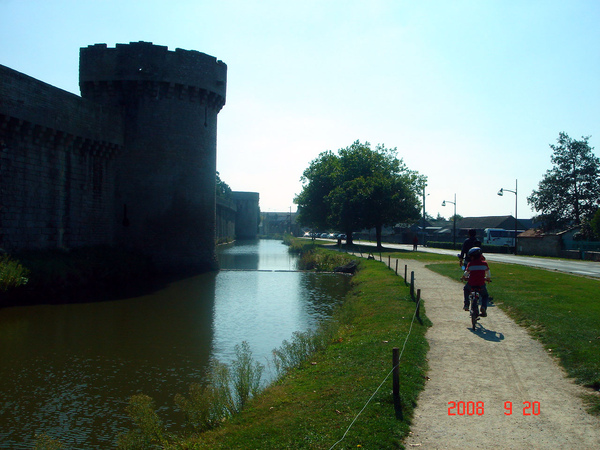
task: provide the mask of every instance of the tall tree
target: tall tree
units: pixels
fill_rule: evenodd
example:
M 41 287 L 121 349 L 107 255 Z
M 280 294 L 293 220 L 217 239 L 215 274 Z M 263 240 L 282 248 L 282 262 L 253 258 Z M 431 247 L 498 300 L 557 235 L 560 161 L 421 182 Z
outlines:
M 593 148 L 588 145 L 589 136 L 577 140 L 570 138 L 566 133 L 560 132 L 557 141 L 557 145 L 550 145 L 553 151 L 551 160 L 554 165 L 552 169 L 548 170 L 539 184 L 538 190 L 534 190 L 527 200 L 538 213 L 537 219 L 541 221 L 545 230 L 558 229 L 570 225 L 580 224 L 584 218 L 591 218 L 597 207 L 596 202 L 600 197 L 600 158 L 594 155 Z
M 307 224 L 313 224 L 320 220 L 330 226 L 344 231 L 348 238 L 347 242 L 351 244 L 353 231 L 365 228 L 376 228 L 377 244 L 381 247 L 381 231 L 384 225 L 392 225 L 401 221 L 418 219 L 420 210 L 419 193 L 426 178 L 408 169 L 403 162 L 396 157 L 396 149 L 387 149 L 379 144 L 374 151 L 368 142 L 355 141 L 351 146 L 339 150 L 337 156 L 330 152 L 322 153 L 303 174 L 303 191 L 294 199 L 298 206 L 299 220 Z
M 297 195 L 294 201 L 298 206 L 297 217 L 297 221 L 306 226 L 318 229 L 324 229 L 329 226 L 330 208 L 327 197 L 336 186 L 336 181 L 339 175 L 339 158 L 330 151 L 326 151 L 321 153 L 316 159 L 311 162 L 309 166 L 303 173 L 301 180 L 303 184 L 303 189 L 301 193 Z
M 596 239 L 600 240 L 600 207 L 599 207 L 593 216 L 590 221 L 590 227 L 593 234 Z M 598 202 L 599 206 L 600 204 L 600 199 Z

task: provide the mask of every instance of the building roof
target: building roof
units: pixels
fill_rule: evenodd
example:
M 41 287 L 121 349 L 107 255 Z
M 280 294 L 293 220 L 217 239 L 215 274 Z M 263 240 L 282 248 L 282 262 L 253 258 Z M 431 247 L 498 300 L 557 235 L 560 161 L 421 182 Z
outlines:
M 506 216 L 493 216 L 471 217 L 466 217 L 457 221 L 457 227 L 462 229 L 469 228 L 478 229 L 493 228 L 514 229 L 515 221 L 514 217 L 511 214 Z M 519 220 L 518 219 L 517 224 L 518 229 L 526 230 L 528 227 Z

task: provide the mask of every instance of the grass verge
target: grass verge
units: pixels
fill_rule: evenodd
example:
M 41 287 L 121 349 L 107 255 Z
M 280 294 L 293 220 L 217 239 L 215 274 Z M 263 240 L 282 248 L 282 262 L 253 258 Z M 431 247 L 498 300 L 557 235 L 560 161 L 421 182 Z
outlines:
M 579 383 L 597 392 L 585 397 L 590 407 L 590 412 L 600 416 L 600 339 L 600 304 L 597 299 L 600 288 L 600 280 L 593 279 L 511 264 L 491 263 L 491 267 L 493 282 L 489 289 L 495 303 L 519 324 L 527 328 L 531 335 L 540 340 L 548 351 L 558 359 L 569 375 Z M 431 264 L 427 266 L 431 270 L 458 280 L 462 271 L 455 262 L 449 263 Z
M 424 386 L 428 345 L 424 336 L 429 323 L 421 307 L 421 321 L 416 320 L 410 329 L 416 307 L 403 280 L 379 262 L 362 260 L 360 269 L 354 277 L 352 289 L 335 319 L 339 325 L 328 346 L 249 402 L 246 408 L 217 429 L 186 440 L 181 446 L 185 448 L 238 449 L 256 448 L 267 449 L 328 449 L 339 440 L 392 369 L 392 347 L 402 347 L 411 329 L 400 363 L 400 411 L 394 408 L 391 376 L 377 392 L 337 448 L 402 448 L 402 440 L 407 434 L 418 394 Z
M 380 249 L 368 245 L 354 244 L 350 246 L 344 245 L 340 246 L 342 251 L 350 251 L 355 252 L 365 258 L 369 258 L 369 255 L 373 256 L 376 261 L 382 261 L 387 262 L 388 257 L 395 258 L 417 260 L 415 261 L 428 262 L 451 261 L 457 262 L 458 260 L 455 256 L 419 251 L 410 251 L 384 247 Z M 330 244 L 328 248 L 339 248 L 334 244 Z

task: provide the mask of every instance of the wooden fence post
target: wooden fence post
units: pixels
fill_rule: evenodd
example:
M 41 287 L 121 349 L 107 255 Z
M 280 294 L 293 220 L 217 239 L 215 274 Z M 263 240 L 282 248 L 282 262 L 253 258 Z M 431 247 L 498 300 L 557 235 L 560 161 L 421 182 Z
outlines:
M 405 285 L 408 284 L 407 281 L 407 265 L 405 265 L 404 272 L 404 279 Z
M 410 291 L 411 298 L 414 300 L 414 271 L 411 271 Z
M 417 296 L 416 303 L 417 301 L 416 312 L 416 317 L 419 318 L 420 318 L 420 303 L 421 293 L 421 289 L 417 289 Z
M 393 349 L 393 395 L 395 400 L 399 398 L 399 348 L 395 347 Z
M 396 263 L 395 272 L 397 276 L 398 274 L 398 259 L 396 259 Z

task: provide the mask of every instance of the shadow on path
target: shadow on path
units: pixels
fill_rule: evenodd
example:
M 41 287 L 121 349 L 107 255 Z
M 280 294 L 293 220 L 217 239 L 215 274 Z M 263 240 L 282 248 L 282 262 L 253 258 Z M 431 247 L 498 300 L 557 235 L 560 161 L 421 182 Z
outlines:
M 487 341 L 494 342 L 499 342 L 504 341 L 505 337 L 503 333 L 492 330 L 486 328 L 479 322 L 477 327 L 474 331 L 470 326 L 468 329 L 471 333 Z

